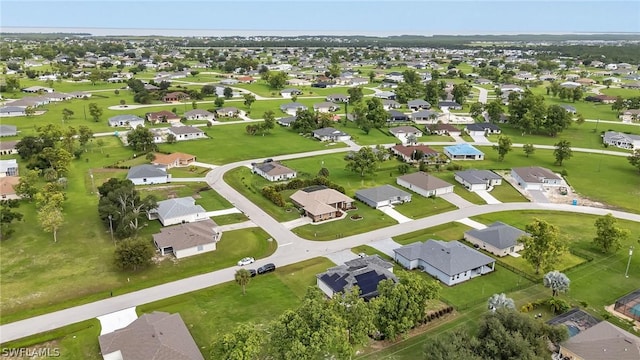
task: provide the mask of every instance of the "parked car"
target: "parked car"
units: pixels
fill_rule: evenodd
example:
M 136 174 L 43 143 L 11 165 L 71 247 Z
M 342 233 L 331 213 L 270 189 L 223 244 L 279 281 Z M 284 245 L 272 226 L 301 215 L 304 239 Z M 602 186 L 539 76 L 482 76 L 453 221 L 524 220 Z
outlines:
M 255 277 L 257 273 L 255 269 L 249 269 L 250 277 Z
M 242 266 L 250 264 L 255 262 L 255 259 L 252 257 L 246 257 L 242 259 L 237 263 L 238 266 Z
M 262 274 L 274 271 L 276 268 L 275 264 L 271 263 L 268 263 L 258 268 L 257 271 L 258 274 Z

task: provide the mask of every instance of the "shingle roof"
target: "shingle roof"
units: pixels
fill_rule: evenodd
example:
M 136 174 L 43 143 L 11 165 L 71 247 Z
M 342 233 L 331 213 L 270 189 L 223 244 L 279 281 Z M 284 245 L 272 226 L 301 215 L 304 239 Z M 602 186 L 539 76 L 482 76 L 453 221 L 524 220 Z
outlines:
M 540 183 L 544 179 L 561 179 L 560 177 L 549 170 L 545 168 L 533 166 L 532 167 L 528 167 L 512 168 L 512 171 L 516 173 L 523 181 L 530 183 Z
M 317 129 L 313 131 L 313 134 L 319 136 L 342 136 L 349 135 L 341 131 L 331 127 L 327 127 L 325 128 Z
M 125 328 L 100 336 L 99 340 L 101 353 L 106 355 L 120 350 L 123 359 L 132 360 L 204 360 L 200 351 L 179 314 L 170 314 L 162 312 L 154 312 L 141 316 Z
M 329 205 L 341 202 L 353 202 L 353 199 L 333 189 L 324 188 L 320 190 L 309 192 L 303 190 L 299 190 L 291 195 L 290 199 L 295 202 L 301 205 L 304 209 L 306 211 L 313 215 L 320 215 L 336 211 L 336 209 Z
M 475 229 L 467 231 L 464 235 L 470 235 L 484 242 L 493 246 L 498 249 L 506 249 L 517 244 L 520 237 L 529 234 L 517 228 L 501 222 L 496 222 L 483 229 Z
M 419 188 L 426 190 L 434 190 L 451 186 L 454 186 L 447 182 L 436 177 L 420 171 L 412 174 L 409 174 L 398 177 L 399 180 L 403 180 Z
M 217 226 L 215 222 L 209 218 L 205 220 L 161 228 L 159 233 L 153 235 L 154 242 L 161 248 L 172 247 L 174 251 L 191 248 L 200 245 L 209 244 L 216 241 L 216 231 L 214 230 Z
M 173 218 L 186 216 L 199 213 L 206 213 L 205 209 L 201 206 L 195 204 L 195 199 L 189 196 L 187 197 L 170 199 L 158 202 L 156 211 L 161 218 L 165 219 L 169 219 Z
M 327 272 L 315 275 L 335 292 L 342 292 L 347 291 L 354 286 L 358 286 L 360 290 L 360 296 L 368 300 L 378 295 L 377 288 L 378 284 L 383 280 L 390 279 L 395 282 L 398 281 L 395 275 L 388 270 L 393 265 L 377 257 L 366 257 L 364 258 L 356 259 L 339 266 L 328 269 Z
M 195 134 L 204 133 L 204 131 L 198 128 L 190 126 L 173 126 L 169 128 L 169 131 L 176 135 L 189 134 Z
M 451 276 L 495 262 L 494 259 L 456 241 L 445 242 L 431 239 L 424 242 L 418 242 L 407 245 L 394 250 L 395 253 L 411 261 L 418 259 L 423 261 L 447 275 Z
M 383 201 L 398 197 L 405 197 L 411 195 L 407 192 L 390 185 L 383 185 L 378 187 L 366 189 L 356 191 L 356 197 L 361 198 L 365 198 L 376 202 Z
M 276 162 L 270 162 L 266 163 L 256 164 L 255 167 L 265 173 L 269 175 L 280 175 L 284 174 L 295 173 L 295 171 L 291 169 Z
M 108 121 L 110 123 L 114 123 L 125 122 L 129 121 L 130 122 L 136 121 L 140 121 L 144 122 L 144 119 L 132 114 L 127 114 L 123 115 L 119 115 L 109 118 Z
M 396 134 L 410 134 L 421 133 L 423 132 L 419 130 L 414 127 L 410 126 L 400 126 L 398 127 L 393 127 L 389 129 L 389 133 L 390 132 L 395 135 Z
M 491 123 L 472 123 L 474 124 L 469 124 L 465 127 L 470 131 L 483 131 L 487 130 L 498 131 L 502 130 L 496 125 Z
M 130 168 L 127 175 L 127 179 L 142 178 L 158 177 L 167 176 L 166 166 L 160 165 L 154 165 L 145 164 L 136 166 Z
M 563 343 L 562 346 L 577 355 L 586 360 L 608 360 L 612 359 L 621 360 L 635 360 L 640 359 L 640 338 L 606 321 L 602 321 L 588 329 L 581 332 Z
M 465 170 L 456 172 L 455 171 L 455 175 L 461 178 L 465 181 L 470 184 L 486 184 L 488 180 L 494 180 L 501 179 L 501 177 L 495 173 L 489 170 Z

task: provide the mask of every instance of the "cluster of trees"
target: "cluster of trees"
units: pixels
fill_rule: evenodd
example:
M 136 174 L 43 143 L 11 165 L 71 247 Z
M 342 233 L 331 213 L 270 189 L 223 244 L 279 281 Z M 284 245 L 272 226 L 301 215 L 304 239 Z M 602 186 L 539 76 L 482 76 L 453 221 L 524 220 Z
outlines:
M 426 320 L 426 301 L 439 297 L 440 285 L 436 282 L 427 280 L 418 274 L 406 272 L 399 275 L 400 282 L 396 284 L 391 280 L 383 280 L 378 287 L 379 296 L 367 303 L 359 297 L 359 289 L 356 287 L 342 295 L 337 295 L 327 300 L 324 294 L 316 287 L 309 287 L 307 293 L 299 307 L 293 310 L 288 310 L 264 328 L 260 328 L 250 325 L 241 325 L 231 332 L 223 336 L 213 344 L 210 355 L 211 359 L 247 359 L 272 358 L 287 360 L 297 360 L 327 358 L 347 359 L 353 357 L 356 348 L 367 343 L 370 337 L 378 336 L 394 339 Z M 238 281 L 241 286 L 246 281 Z
M 269 71 L 261 75 L 263 79 L 266 81 L 270 88 L 277 90 L 284 88 L 285 85 L 288 78 L 287 74 L 281 71 Z
M 250 135 L 254 135 L 259 134 L 264 135 L 269 133 L 275 126 L 276 122 L 275 114 L 272 110 L 267 110 L 263 116 L 264 122 L 255 124 L 250 124 L 246 126 L 246 132 Z
M 402 73 L 404 81 L 399 83 L 395 91 L 398 102 L 402 103 L 406 103 L 410 100 L 415 99 L 424 99 L 432 104 L 437 104 L 440 100 L 444 99 L 446 94 L 445 90 L 446 86 L 446 82 L 442 80 L 439 81 L 439 73 L 436 71 L 432 72 L 432 80 L 423 85 L 421 77 L 415 70 L 407 69 Z M 466 97 L 471 93 L 471 86 L 465 83 L 459 83 L 454 85 L 451 93 L 455 101 L 462 105 L 466 102 Z
M 615 101 L 611 106 L 612 110 L 616 111 L 620 111 L 626 109 L 640 109 L 640 97 L 633 97 L 625 99 L 621 96 L 617 96 Z
M 314 130 L 326 127 L 329 127 L 333 125 L 333 115 L 328 113 L 321 113 L 314 111 L 310 109 L 302 109 L 297 111 L 296 116 L 296 120 L 291 123 L 291 128 L 296 131 L 300 133 L 310 133 Z
M 552 356 L 547 343 L 558 344 L 568 338 L 568 332 L 564 326 L 551 326 L 508 308 L 503 308 L 486 314 L 480 321 L 477 333 L 472 334 L 463 329 L 458 329 L 436 337 L 429 338 L 424 347 L 424 360 L 435 360 L 462 359 L 469 360 L 502 359 L 547 359 Z
M 345 160 L 347 161 L 346 169 L 356 173 L 363 177 L 367 174 L 373 174 L 378 168 L 379 163 L 384 162 L 388 157 L 388 152 L 383 146 L 379 145 L 375 148 L 367 147 L 362 147 L 359 151 L 350 153 L 345 156 Z
M 142 198 L 132 182 L 127 179 L 111 178 L 106 182 L 97 188 L 100 196 L 98 207 L 98 211 L 100 219 L 108 230 L 113 231 L 114 238 L 123 239 L 136 236 L 139 230 L 143 225 L 148 212 L 158 207 L 155 197 L 152 194 Z
M 157 151 L 157 145 L 154 141 L 154 136 L 150 129 L 140 126 L 132 130 L 127 133 L 127 143 L 133 150 L 142 152 Z
M 513 92 L 509 95 L 509 103 L 508 107 L 510 115 L 509 122 L 521 130 L 523 134 L 540 133 L 545 133 L 550 136 L 554 137 L 570 126 L 573 120 L 571 114 L 561 107 L 557 105 L 546 106 L 542 95 L 534 95 L 528 88 L 524 93 L 520 94 Z
M 554 97 L 558 96 L 562 100 L 571 100 L 574 102 L 582 99 L 584 95 L 584 91 L 580 86 L 572 88 L 563 87 L 556 82 L 552 82 L 546 89 L 547 95 L 551 94 Z
M 526 225 L 525 230 L 529 235 L 524 236 L 519 239 L 524 245 L 523 259 L 530 263 L 535 270 L 535 274 L 539 274 L 540 270 L 546 271 L 551 270 L 561 257 L 567 250 L 563 240 L 560 235 L 558 227 L 540 219 L 535 218 L 532 223 Z

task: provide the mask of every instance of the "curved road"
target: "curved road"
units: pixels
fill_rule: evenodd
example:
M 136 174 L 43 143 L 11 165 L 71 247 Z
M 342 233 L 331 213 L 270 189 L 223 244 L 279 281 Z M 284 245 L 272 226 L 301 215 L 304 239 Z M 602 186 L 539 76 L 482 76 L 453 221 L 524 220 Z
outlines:
M 232 169 L 249 164 L 254 160 L 247 160 L 217 167 L 207 174 L 206 179 L 209 185 L 232 203 L 235 207 L 243 212 L 257 225 L 264 229 L 279 244 L 275 254 L 255 262 L 256 267 L 271 261 L 280 267 L 339 251 L 350 249 L 356 246 L 473 216 L 494 212 L 528 210 L 553 210 L 598 215 L 613 214 L 616 218 L 640 222 L 640 214 L 629 213 L 599 208 L 545 203 L 505 203 L 489 205 L 476 205 L 368 232 L 332 241 L 312 241 L 301 238 L 283 226 L 256 205 L 223 181 L 224 174 Z M 205 288 L 233 280 L 237 266 L 220 270 L 144 289 L 134 292 L 46 314 L 0 326 L 0 342 L 7 342 L 93 318 L 124 309 Z M 276 160 L 282 160 L 349 151 L 351 147 L 272 157 Z

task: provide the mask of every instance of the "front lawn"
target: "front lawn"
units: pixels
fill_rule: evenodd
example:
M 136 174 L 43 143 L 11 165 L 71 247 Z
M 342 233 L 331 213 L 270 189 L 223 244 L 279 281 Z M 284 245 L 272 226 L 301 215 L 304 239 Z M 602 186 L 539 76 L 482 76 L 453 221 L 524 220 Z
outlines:
M 199 183 L 173 183 L 138 187 L 142 198 L 148 195 L 155 195 L 157 202 L 171 198 L 177 198 L 191 196 L 196 200 L 196 204 L 200 205 L 207 211 L 221 210 L 234 207 L 228 201 L 208 186 L 205 182 Z
M 458 222 L 452 222 L 428 228 L 394 237 L 393 240 L 403 245 L 410 244 L 414 242 L 421 241 L 423 242 L 429 239 L 450 241 L 451 240 L 459 240 L 463 239 L 464 233 L 473 228 Z
M 457 207 L 445 200 L 438 197 L 432 198 L 427 198 L 412 191 L 412 198 L 411 202 L 395 205 L 395 210 L 407 217 L 413 219 L 417 219 L 458 209 Z

